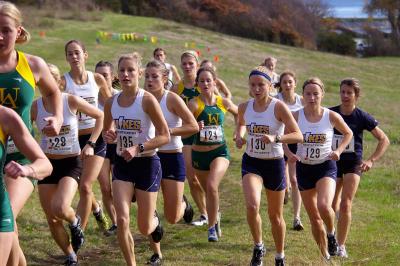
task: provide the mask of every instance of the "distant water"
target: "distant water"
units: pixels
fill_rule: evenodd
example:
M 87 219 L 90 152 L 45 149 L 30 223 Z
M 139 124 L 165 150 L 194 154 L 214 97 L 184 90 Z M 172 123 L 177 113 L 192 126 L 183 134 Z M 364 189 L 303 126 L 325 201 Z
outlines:
M 365 4 L 365 0 L 325 0 L 325 2 L 329 4 L 334 14 L 333 15 L 334 17 L 343 18 L 364 18 L 368 17 L 368 14 L 364 12 L 363 8 Z

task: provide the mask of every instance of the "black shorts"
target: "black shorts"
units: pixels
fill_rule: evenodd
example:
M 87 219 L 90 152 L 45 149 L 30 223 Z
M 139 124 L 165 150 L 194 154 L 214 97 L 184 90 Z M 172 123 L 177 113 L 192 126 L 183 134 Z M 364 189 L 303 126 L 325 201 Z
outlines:
M 103 139 L 100 135 L 96 142 L 96 145 L 94 149 L 94 155 L 96 155 L 104 158 L 106 155 L 106 144 Z M 79 136 L 79 140 L 80 148 L 83 149 L 87 142 L 90 138 L 91 134 L 87 134 L 85 135 L 81 135 Z
M 106 144 L 106 153 L 105 158 L 110 160 L 110 164 L 112 165 L 115 164 L 116 153 L 116 149 L 117 145 L 115 144 Z
M 186 173 L 185 166 L 184 158 L 182 153 L 165 153 L 159 152 L 157 153 L 159 157 L 161 162 L 162 172 L 162 179 L 168 179 L 181 182 L 185 182 Z
M 300 162 L 296 162 L 296 171 L 298 186 L 299 190 L 302 191 L 312 189 L 316 187 L 316 183 L 323 177 L 329 177 L 336 181 L 337 173 L 336 161 L 328 160 L 322 163 L 313 165 L 305 164 Z
M 290 151 L 294 154 L 296 154 L 297 150 L 297 143 L 295 144 L 289 144 L 287 145 Z M 284 159 L 286 161 L 288 160 L 288 156 L 287 158 L 285 154 Z
M 115 164 L 113 170 L 112 181 L 119 180 L 133 183 L 137 189 L 149 192 L 158 192 L 160 185 L 162 174 L 160 158 L 156 155 L 149 157 L 134 157 L 131 161 L 127 162 L 121 157 L 117 155 L 116 157 Z
M 260 176 L 263 180 L 263 184 L 266 189 L 274 191 L 281 191 L 286 189 L 285 166 L 283 158 L 277 159 L 266 160 L 252 157 L 244 153 L 242 159 L 242 178 L 247 174 L 251 173 Z
M 340 160 L 336 162 L 337 168 L 337 176 L 338 178 L 342 178 L 345 174 L 351 173 L 360 176 L 362 175 L 361 169 L 360 165 L 361 166 L 362 161 L 360 160 Z
M 81 175 L 82 169 L 82 162 L 79 157 L 80 156 L 76 156 L 74 157 L 70 157 L 63 159 L 50 159 L 50 161 L 53 167 L 53 171 L 50 176 L 47 177 L 42 180 L 38 181 L 38 185 L 45 184 L 58 184 L 60 180 L 64 177 L 70 177 L 77 181 L 79 184 L 79 176 Z

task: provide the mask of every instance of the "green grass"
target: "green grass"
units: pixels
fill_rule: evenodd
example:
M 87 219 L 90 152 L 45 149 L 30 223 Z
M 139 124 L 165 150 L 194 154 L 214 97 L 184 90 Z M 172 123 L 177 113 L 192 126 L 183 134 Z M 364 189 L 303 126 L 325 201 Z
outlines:
M 211 48 L 211 54 L 204 48 L 200 49 L 205 58 L 211 59 L 216 54 L 220 56 L 220 61 L 217 65 L 219 74 L 233 92 L 235 102 L 239 103 L 248 98 L 247 76 L 252 67 L 262 62 L 265 56 L 272 55 L 278 58 L 278 73 L 289 68 L 298 74 L 298 89 L 307 77 L 318 76 L 325 82 L 327 89 L 324 105 L 331 106 L 339 103 L 338 86 L 341 79 L 350 76 L 358 78 L 361 82 L 363 89 L 359 105 L 380 120 L 380 125 L 388 134 L 393 144 L 384 157 L 372 170 L 363 176 L 353 209 L 353 223 L 347 244 L 350 257 L 346 262 L 334 258 L 333 265 L 392 265 L 399 264 L 400 201 L 399 158 L 400 123 L 398 117 L 400 110 L 399 81 L 400 58 L 375 58 L 361 59 L 330 54 L 233 37 L 173 22 L 153 18 L 133 17 L 105 13 L 96 15 L 100 20 L 86 22 L 38 17 L 36 25 L 45 25 L 46 38 L 40 38 L 37 33 L 43 29 L 39 27 L 29 28 L 33 36 L 31 43 L 20 47 L 23 51 L 41 56 L 47 61 L 58 65 L 63 72 L 69 70 L 64 55 L 64 44 L 70 39 L 80 39 L 86 44 L 89 55 L 87 66 L 91 70 L 98 60 L 109 60 L 116 62 L 120 54 L 137 50 L 143 57 L 145 62 L 151 58 L 153 49 L 157 46 L 150 43 L 121 43 L 117 41 L 108 41 L 96 46 L 95 39 L 97 29 L 112 32 L 135 32 L 149 36 L 153 35 L 168 40 L 161 46 L 167 50 L 169 62 L 179 66 L 179 56 L 185 48 L 184 43 L 193 41 Z M 230 143 L 232 158 L 231 165 L 220 187 L 221 208 L 223 215 L 223 236 L 220 242 L 213 244 L 207 243 L 206 228 L 196 228 L 182 224 L 165 226 L 166 232 L 162 247 L 166 265 L 247 265 L 251 257 L 252 242 L 245 216 L 245 210 L 241 187 L 240 165 L 241 153 Z M 30 265 L 54 265 L 60 263 L 62 253 L 51 237 L 36 193 L 34 193 L 18 220 L 21 244 Z M 287 223 L 286 256 L 288 265 L 317 265 L 322 263 L 315 243 L 312 238 L 306 212 L 301 211 L 306 231 L 298 233 L 291 230 L 291 203 L 285 207 L 285 218 Z M 125 265 L 115 237 L 104 238 L 98 230 L 92 217 L 86 232 L 87 242 L 80 253 L 81 265 Z M 142 266 L 152 254 L 145 238 L 137 233 L 135 222 L 135 206 L 133 206 L 131 223 L 136 245 L 135 250 L 138 264 Z M 263 195 L 261 215 L 263 219 L 264 240 L 268 248 L 266 260 L 268 266 L 273 260 L 273 242 L 267 217 L 265 195 Z M 367 133 L 366 142 L 366 155 L 370 154 L 377 144 Z M 232 136 L 232 122 L 228 122 L 227 136 Z M 158 208 L 162 215 L 162 201 L 160 196 Z M 101 197 L 96 183 L 96 195 Z

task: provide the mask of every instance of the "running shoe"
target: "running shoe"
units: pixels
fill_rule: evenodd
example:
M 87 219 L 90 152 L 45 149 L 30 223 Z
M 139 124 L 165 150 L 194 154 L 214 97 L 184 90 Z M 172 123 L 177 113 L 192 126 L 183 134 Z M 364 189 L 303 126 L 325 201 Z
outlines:
M 208 224 L 208 219 L 205 215 L 201 214 L 198 220 L 193 221 L 191 224 L 195 226 L 202 226 Z
M 81 228 L 81 218 L 77 215 L 76 217 L 78 221 L 76 226 L 70 225 L 69 226 L 71 234 L 71 244 L 75 253 L 79 250 L 84 243 L 85 241 L 83 230 Z
M 218 240 L 218 236 L 214 225 L 213 227 L 209 228 L 208 231 L 208 241 L 211 242 L 217 242 Z
M 115 235 L 117 232 L 117 225 L 113 224 L 105 233 L 104 231 L 104 235 L 107 236 Z
M 79 265 L 77 260 L 73 260 L 71 257 L 67 256 L 67 258 L 64 263 L 63 265 L 68 266 L 75 266 Z
M 328 251 L 331 257 L 332 256 L 336 256 L 338 251 L 338 246 L 337 241 L 335 235 L 331 236 L 327 235 L 328 243 Z
M 283 258 L 278 258 L 280 259 L 276 258 L 275 259 L 275 266 L 285 266 L 285 259 Z
M 221 238 L 222 236 L 221 221 L 221 214 L 222 213 L 218 212 L 217 217 L 217 224 L 216 222 L 215 227 L 218 237 Z
M 250 266 L 262 266 L 263 264 L 263 257 L 265 256 L 266 252 L 266 250 L 264 246 L 262 248 L 256 247 L 254 247 L 253 252 L 253 256 L 250 263 Z
M 93 212 L 93 214 L 95 218 L 99 228 L 100 229 L 104 232 L 106 232 L 107 231 L 109 227 L 108 220 L 104 213 L 100 202 L 98 202 L 100 209 L 98 213 Z
M 189 224 L 190 223 L 192 222 L 194 214 L 194 212 L 193 208 L 187 199 L 185 195 L 183 195 L 183 201 L 185 202 L 186 206 L 183 217 L 184 221 Z
M 155 254 L 157 253 L 153 254 L 147 263 L 149 265 L 154 266 L 158 266 L 162 265 L 162 258 L 160 258 L 159 254 Z
M 301 231 L 305 229 L 304 228 L 302 224 L 300 219 L 299 218 L 295 218 L 293 221 L 293 230 L 297 231 Z
M 338 249 L 337 256 L 343 258 L 348 258 L 348 256 L 345 246 L 339 246 Z
M 151 234 L 153 241 L 156 243 L 160 242 L 163 236 L 164 232 L 163 228 L 161 224 L 161 221 L 158 215 L 157 211 L 155 211 L 154 216 L 155 217 L 157 218 L 158 222 L 158 224 L 155 229 Z

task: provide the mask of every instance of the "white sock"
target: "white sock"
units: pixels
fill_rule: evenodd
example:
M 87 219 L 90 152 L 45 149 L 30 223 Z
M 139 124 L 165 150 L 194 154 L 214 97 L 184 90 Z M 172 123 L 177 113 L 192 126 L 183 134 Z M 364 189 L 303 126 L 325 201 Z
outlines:
M 76 216 L 75 215 L 74 219 L 75 217 L 74 222 L 71 223 L 71 226 L 76 227 L 78 223 L 78 220 Z
M 278 259 L 284 259 L 284 252 L 280 253 L 276 253 L 275 258 Z
M 101 209 L 99 204 L 98 206 L 93 212 L 94 214 L 98 214 L 100 211 Z
M 69 254 L 68 257 L 72 259 L 73 261 L 77 261 L 77 256 L 75 252 L 73 252 Z
M 331 231 L 333 232 L 328 232 L 328 236 L 330 237 L 335 236 L 335 230 Z
M 264 247 L 264 243 L 262 242 L 260 243 L 255 243 L 255 247 L 258 249 L 263 249 Z

